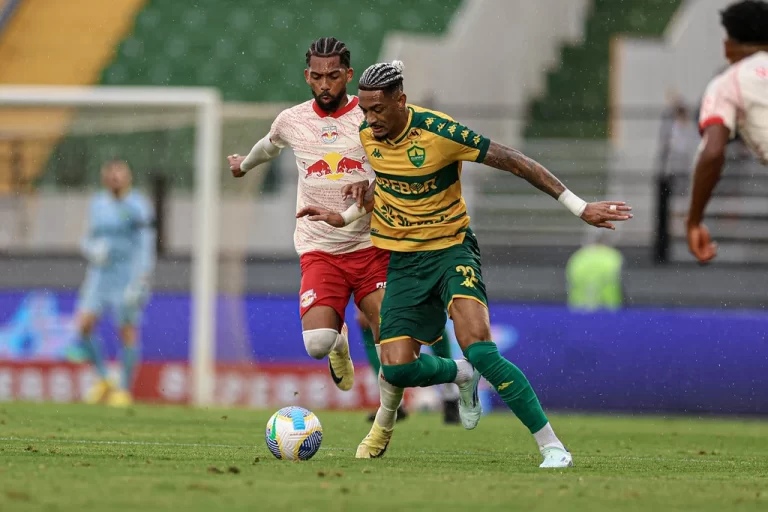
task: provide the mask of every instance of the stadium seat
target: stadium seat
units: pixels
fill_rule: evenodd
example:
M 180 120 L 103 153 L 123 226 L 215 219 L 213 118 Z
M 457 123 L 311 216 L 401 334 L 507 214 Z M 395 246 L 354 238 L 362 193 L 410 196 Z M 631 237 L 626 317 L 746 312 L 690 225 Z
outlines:
M 530 105 L 528 126 L 525 131 L 526 138 L 584 138 L 599 139 L 608 137 L 609 60 L 610 42 L 613 37 L 625 34 L 635 36 L 658 37 L 663 33 L 682 0 L 626 0 L 619 2 L 612 0 L 596 0 L 588 18 L 583 43 L 563 47 L 560 66 L 548 74 L 546 96 L 537 99 Z
M 67 2 L 49 2 L 37 0 L 27 0 L 19 3 L 0 35 L 0 84 L 69 85 L 83 85 L 95 83 L 99 78 L 102 70 L 112 59 L 113 49 L 130 29 L 130 24 L 144 0 L 71 0 Z M 71 113 L 68 109 L 52 108 L 30 110 L 0 108 L 0 131 L 8 135 L 0 140 L 0 193 L 15 190 L 29 190 L 40 176 L 57 140 L 63 133 L 71 118 Z M 25 140 L 20 140 L 13 132 L 26 132 Z
M 279 2 L 263 0 L 222 0 L 215 2 L 201 2 L 182 11 L 174 3 L 150 1 L 138 15 L 133 33 L 121 43 L 115 59 L 104 71 L 101 82 L 105 84 L 136 85 L 219 86 L 226 101 L 301 101 L 308 95 L 301 74 L 305 52 L 311 41 L 319 37 L 332 35 L 346 42 L 352 51 L 353 65 L 359 72 L 377 59 L 385 34 L 390 31 L 417 31 L 421 33 L 437 33 L 443 30 L 461 1 L 423 0 L 416 2 L 405 0 L 377 0 L 366 2 L 364 11 L 352 0 L 332 0 L 324 3 L 320 13 L 303 0 L 283 0 Z
M 219 0 L 215 2 L 199 2 L 180 10 L 178 3 L 149 0 L 136 17 L 133 32 L 127 35 L 119 45 L 112 62 L 103 69 L 100 80 L 103 85 L 212 86 L 219 88 L 225 101 L 250 102 L 299 102 L 307 99 L 308 93 L 302 74 L 306 50 L 313 39 L 331 35 L 345 41 L 352 51 L 352 62 L 358 73 L 377 60 L 385 34 L 390 31 L 417 31 L 421 33 L 438 33 L 445 29 L 461 0 L 373 0 L 365 3 L 365 10 L 360 9 L 356 0 L 330 0 L 323 3 L 322 11 L 317 11 L 303 0 Z M 66 140 L 57 148 L 56 157 L 73 152 L 72 145 L 79 144 L 88 151 L 84 180 L 95 184 L 99 157 L 124 156 L 133 167 L 140 171 L 137 177 L 140 183 L 151 175 L 163 173 L 175 188 L 192 188 L 192 130 L 180 130 L 175 132 L 150 133 L 128 137 L 101 136 L 98 140 Z M 44 180 L 49 183 L 60 180 L 59 176 L 72 174 L 60 168 L 68 162 L 68 158 L 52 158 Z M 174 161 L 157 161 L 157 155 L 168 155 L 167 147 L 174 147 Z

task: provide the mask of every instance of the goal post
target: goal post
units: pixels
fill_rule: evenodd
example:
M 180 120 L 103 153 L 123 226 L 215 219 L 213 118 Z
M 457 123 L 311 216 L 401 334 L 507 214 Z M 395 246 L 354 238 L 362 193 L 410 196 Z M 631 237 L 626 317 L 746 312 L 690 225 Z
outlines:
M 191 305 L 189 351 L 189 359 L 192 379 L 190 398 L 192 404 L 202 406 L 212 403 L 214 390 L 217 274 L 218 255 L 217 230 L 220 201 L 219 196 L 222 136 L 222 106 L 219 91 L 212 88 L 58 86 L 0 86 L 0 107 L 59 107 L 182 107 L 195 109 L 194 172 L 195 180 L 194 195 L 196 236 L 192 251 Z

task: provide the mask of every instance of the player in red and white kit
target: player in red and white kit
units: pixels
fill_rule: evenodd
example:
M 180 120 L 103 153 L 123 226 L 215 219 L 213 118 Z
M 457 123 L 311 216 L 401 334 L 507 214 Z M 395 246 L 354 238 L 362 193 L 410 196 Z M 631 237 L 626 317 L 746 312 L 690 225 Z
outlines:
M 305 80 L 311 88 L 314 99 L 285 110 L 277 116 L 268 135 L 258 142 L 247 156 L 231 155 L 228 159 L 233 175 L 238 178 L 258 165 L 274 159 L 284 147 L 289 146 L 293 149 L 299 174 L 297 211 L 307 206 L 320 206 L 337 211 L 344 211 L 354 204 L 353 198 L 343 198 L 342 187 L 365 179 L 372 181 L 375 175 L 367 161 L 359 137 L 359 127 L 363 119 L 357 97 L 347 95 L 347 85 L 353 77 L 349 51 L 343 43 L 333 38 L 321 38 L 311 45 L 306 55 Z M 370 238 L 370 214 L 341 229 L 302 218 L 297 219 L 294 241 L 301 268 L 300 310 L 305 348 L 308 354 L 315 359 L 329 358 L 330 375 L 339 389 L 348 390 L 354 385 L 354 368 L 350 356 L 345 319 L 345 310 L 351 295 L 378 335 L 380 307 L 384 292 L 389 253 L 372 246 Z
M 727 143 L 738 133 L 747 146 L 757 155 L 764 165 L 768 165 L 768 5 L 765 1 L 745 0 L 731 5 L 721 12 L 721 22 L 728 34 L 724 45 L 726 58 L 732 64 L 727 70 L 712 80 L 706 90 L 700 111 L 700 128 L 703 138 L 696 164 L 690 207 L 687 222 L 687 234 L 689 249 L 700 263 L 706 263 L 716 256 L 717 248 L 702 220 L 704 211 L 722 171 Z

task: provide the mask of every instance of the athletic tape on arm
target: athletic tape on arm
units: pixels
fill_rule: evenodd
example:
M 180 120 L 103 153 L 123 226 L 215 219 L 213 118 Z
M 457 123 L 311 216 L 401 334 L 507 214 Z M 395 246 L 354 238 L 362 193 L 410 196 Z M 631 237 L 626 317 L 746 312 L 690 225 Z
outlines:
M 563 192 L 562 192 L 558 198 L 558 201 L 561 203 L 575 215 L 580 218 L 586 208 L 587 202 L 583 200 L 571 192 L 571 191 L 567 189 Z
M 241 170 L 247 172 L 259 165 L 270 161 L 279 155 L 282 149 L 270 142 L 269 134 L 257 142 L 241 164 Z

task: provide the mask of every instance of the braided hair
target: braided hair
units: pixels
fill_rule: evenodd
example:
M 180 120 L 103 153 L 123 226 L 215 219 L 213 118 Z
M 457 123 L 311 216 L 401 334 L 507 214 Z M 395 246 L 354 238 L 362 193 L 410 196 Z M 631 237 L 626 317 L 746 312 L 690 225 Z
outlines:
M 351 61 L 351 54 L 345 43 L 332 37 L 321 38 L 313 42 L 306 53 L 306 63 L 309 67 L 310 61 L 312 56 L 319 57 L 329 57 L 338 56 L 343 67 L 349 68 Z
M 370 66 L 364 71 L 359 80 L 358 86 L 360 90 L 367 91 L 372 91 L 381 90 L 387 93 L 391 93 L 403 90 L 403 78 L 404 65 L 402 61 L 396 60 L 389 63 L 378 63 Z
M 729 38 L 743 44 L 765 45 L 768 44 L 768 3 L 761 0 L 744 0 L 739 2 L 732 4 L 721 12 L 721 22 L 725 29 Z

